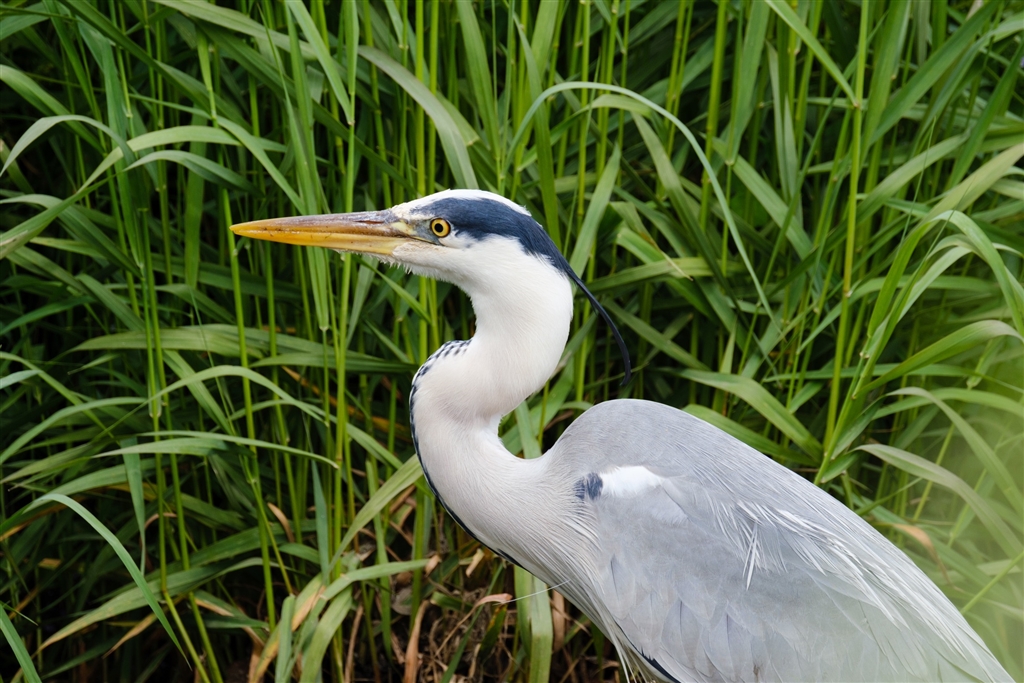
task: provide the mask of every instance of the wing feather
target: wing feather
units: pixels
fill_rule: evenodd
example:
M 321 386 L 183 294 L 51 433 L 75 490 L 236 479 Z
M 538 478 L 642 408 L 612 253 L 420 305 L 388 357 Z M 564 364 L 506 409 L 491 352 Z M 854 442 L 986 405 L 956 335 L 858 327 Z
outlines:
M 620 467 L 645 467 L 652 475 L 647 488 L 611 487 L 579 501 L 580 514 L 590 516 L 595 539 L 589 583 L 573 586 L 569 592 L 588 595 L 593 617 L 618 644 L 635 650 L 652 674 L 681 681 L 908 680 L 1011 680 L 946 597 L 905 555 L 850 510 L 802 478 L 704 422 L 664 405 L 640 401 L 611 401 L 590 409 L 568 429 L 552 451 L 572 474 L 613 472 Z

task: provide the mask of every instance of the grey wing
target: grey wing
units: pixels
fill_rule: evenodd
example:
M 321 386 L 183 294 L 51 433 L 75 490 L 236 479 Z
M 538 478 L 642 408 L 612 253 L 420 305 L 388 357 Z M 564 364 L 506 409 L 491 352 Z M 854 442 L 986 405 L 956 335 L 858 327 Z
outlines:
M 807 481 L 703 421 L 663 405 L 642 401 L 611 401 L 589 410 L 568 429 L 553 450 L 577 473 L 589 471 L 575 489 L 595 540 L 589 585 L 573 585 L 584 609 L 642 666 L 670 681 L 867 681 L 1012 680 L 946 597 L 905 555 L 850 510 Z

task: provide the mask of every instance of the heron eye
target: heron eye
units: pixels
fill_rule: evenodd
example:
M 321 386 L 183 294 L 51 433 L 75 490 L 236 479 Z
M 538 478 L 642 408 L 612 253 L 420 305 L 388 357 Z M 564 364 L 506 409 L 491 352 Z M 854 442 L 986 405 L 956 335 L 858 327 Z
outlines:
M 430 229 L 435 236 L 441 238 L 448 236 L 451 231 L 451 225 L 445 219 L 439 218 L 431 219 L 430 225 Z

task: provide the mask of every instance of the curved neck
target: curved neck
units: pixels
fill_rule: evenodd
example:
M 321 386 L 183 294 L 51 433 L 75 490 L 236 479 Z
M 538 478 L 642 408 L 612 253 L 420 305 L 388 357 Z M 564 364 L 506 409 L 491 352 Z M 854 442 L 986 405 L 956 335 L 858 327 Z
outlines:
M 552 267 L 535 267 L 515 290 L 458 283 L 469 293 L 476 315 L 476 333 L 470 342 L 446 344 L 425 363 L 414 380 L 410 406 L 417 451 L 429 482 L 442 503 L 464 527 L 492 548 L 510 553 L 518 561 L 528 560 L 509 547 L 511 537 L 522 537 L 525 515 L 514 514 L 526 501 L 514 498 L 543 485 L 537 475 L 542 461 L 524 461 L 507 452 L 497 434 L 499 420 L 545 383 L 556 368 L 567 339 L 572 315 L 572 291 L 568 279 Z M 533 517 L 531 524 L 543 521 Z

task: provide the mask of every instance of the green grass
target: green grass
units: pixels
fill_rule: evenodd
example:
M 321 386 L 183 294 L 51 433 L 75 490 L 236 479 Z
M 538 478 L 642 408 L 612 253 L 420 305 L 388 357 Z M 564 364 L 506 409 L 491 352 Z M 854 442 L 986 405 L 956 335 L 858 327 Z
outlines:
M 502 425 L 510 449 L 534 456 L 588 405 L 615 397 L 644 397 L 687 409 L 797 470 L 854 509 L 909 554 L 946 592 L 1018 681 L 1024 675 L 1022 574 L 1024 411 L 1024 229 L 1024 100 L 1020 0 L 761 2 L 370 2 L 243 0 L 234 5 L 178 0 L 6 0 L 0 7 L 0 224 L 0 614 L 2 680 L 241 680 L 252 665 L 276 680 L 472 680 L 591 681 L 618 675 L 608 643 L 579 613 L 471 540 L 438 506 L 421 480 L 409 437 L 406 399 L 413 371 L 439 343 L 472 334 L 471 306 L 458 291 L 358 257 L 234 239 L 230 223 L 267 217 L 384 207 L 449 186 L 489 188 L 528 206 L 616 319 L 631 351 L 637 377 L 620 389 L 622 366 L 606 326 L 580 301 L 564 369 Z

